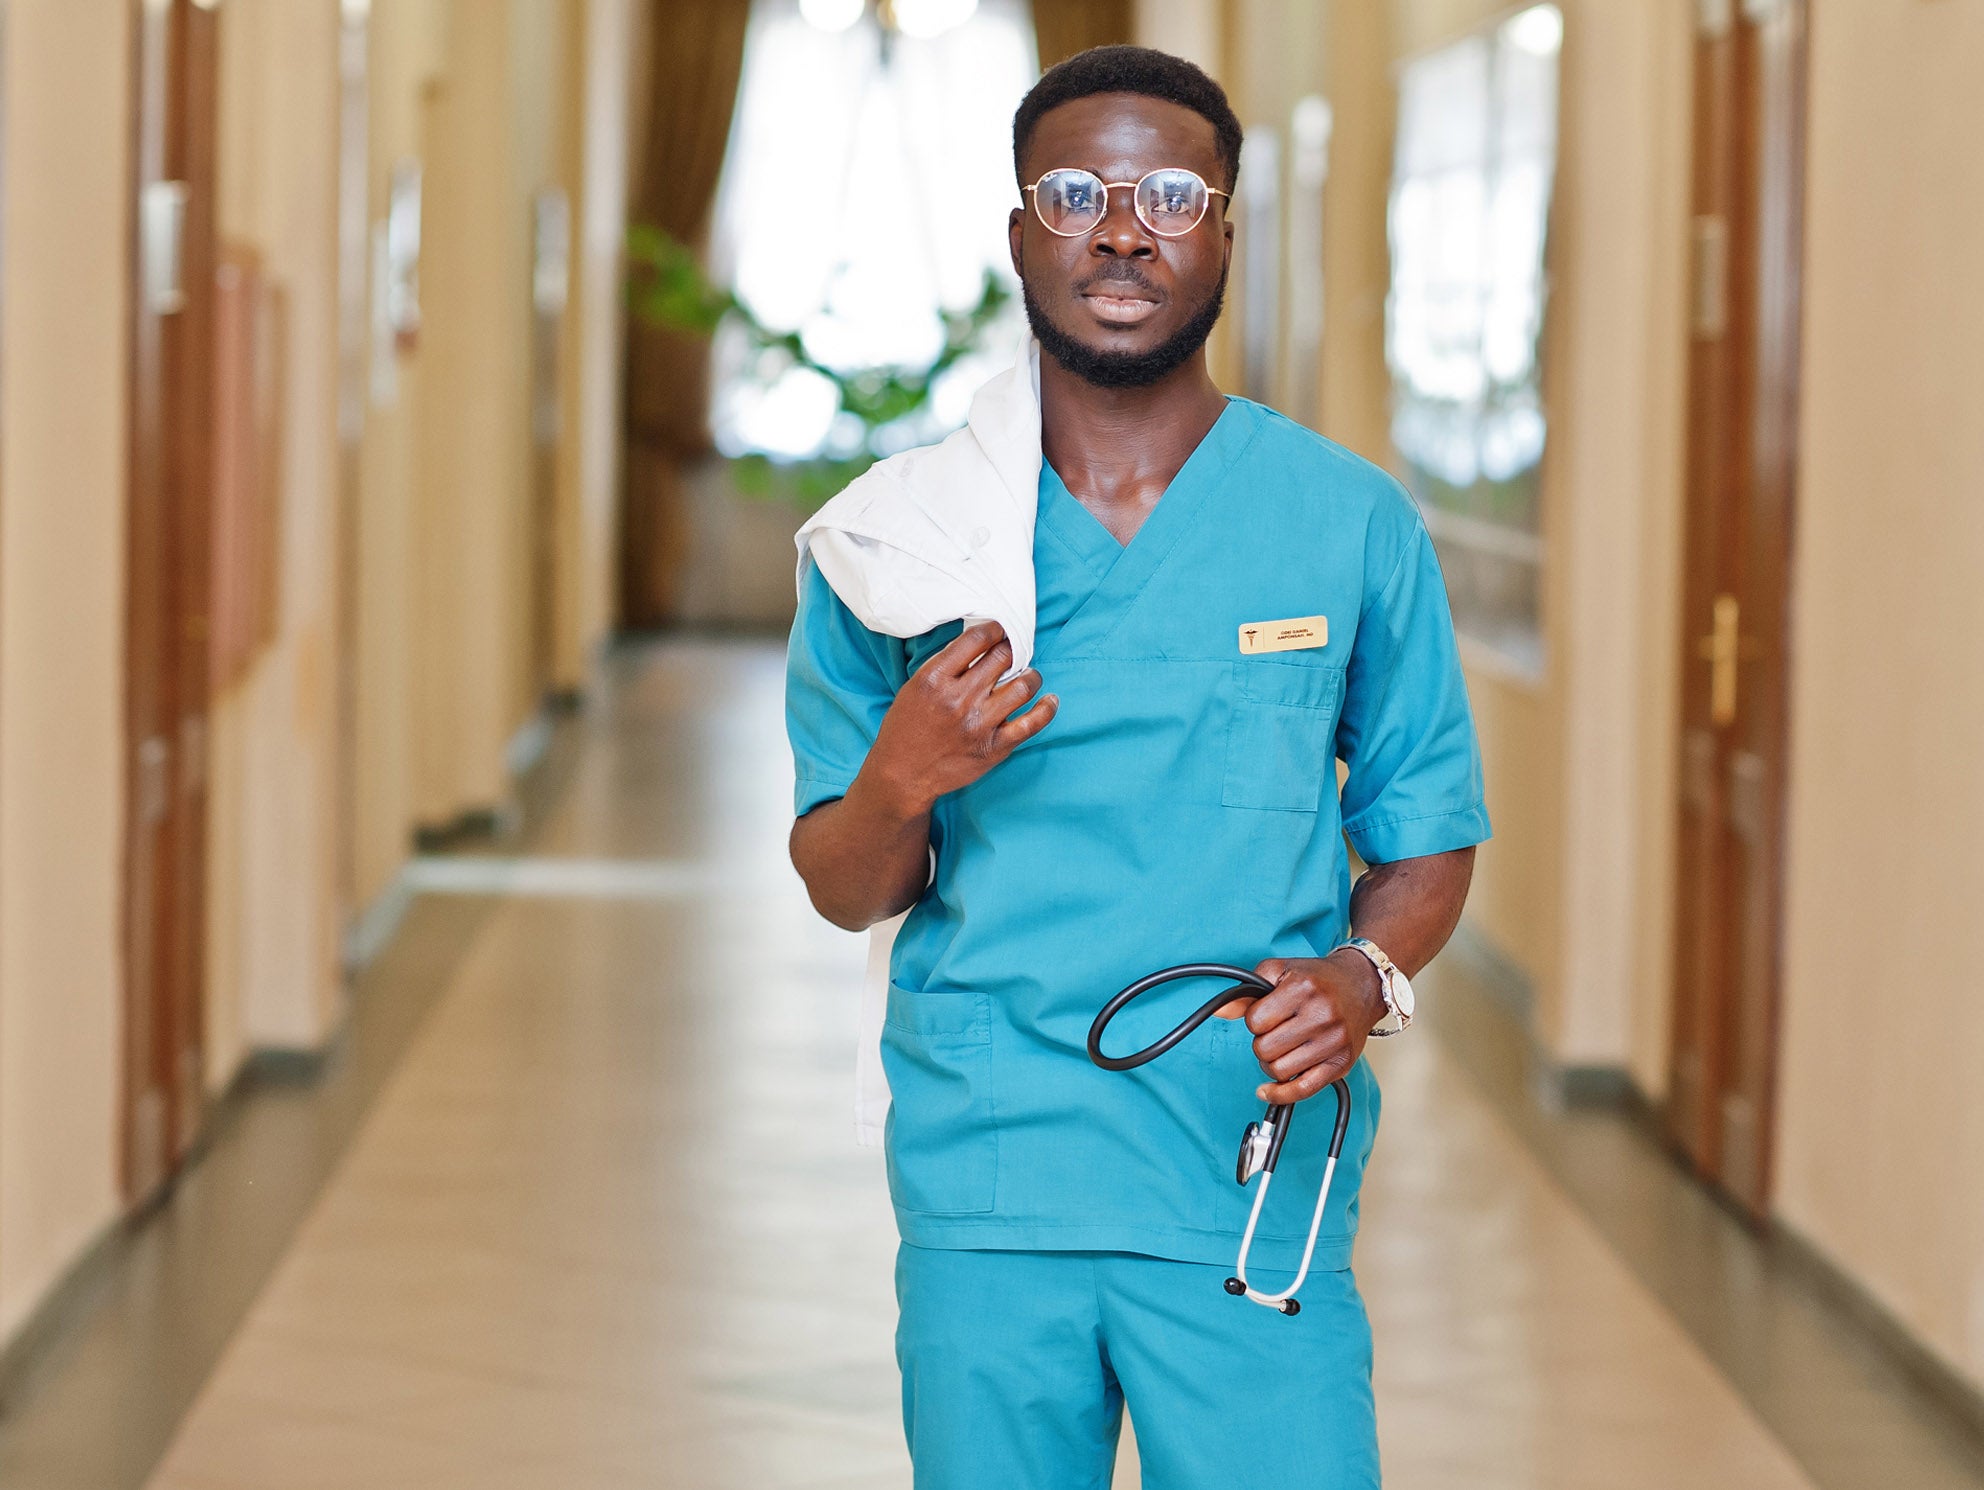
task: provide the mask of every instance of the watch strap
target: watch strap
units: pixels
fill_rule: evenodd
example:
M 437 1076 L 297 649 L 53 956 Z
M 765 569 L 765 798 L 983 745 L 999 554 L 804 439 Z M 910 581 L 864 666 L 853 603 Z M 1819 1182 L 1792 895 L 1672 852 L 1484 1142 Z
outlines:
M 1368 1032 L 1373 1037 L 1384 1038 L 1401 1032 L 1412 1023 L 1412 1017 L 1399 1006 L 1394 990 L 1394 979 L 1399 976 L 1399 970 L 1382 948 L 1368 938 L 1353 935 L 1338 945 L 1353 949 L 1370 961 L 1379 974 L 1381 994 L 1388 1013 Z

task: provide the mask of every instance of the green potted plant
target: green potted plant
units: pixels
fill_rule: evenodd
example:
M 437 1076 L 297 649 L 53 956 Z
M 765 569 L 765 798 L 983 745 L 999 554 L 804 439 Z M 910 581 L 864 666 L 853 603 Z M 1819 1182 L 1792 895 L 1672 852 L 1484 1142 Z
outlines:
M 1011 301 L 1011 290 L 988 269 L 978 302 L 966 311 L 943 311 L 944 346 L 926 367 L 872 367 L 844 373 L 811 357 L 799 331 L 773 332 L 730 290 L 713 283 L 689 247 L 652 225 L 635 225 L 628 233 L 629 301 L 633 314 L 651 324 L 708 338 L 728 318 L 741 327 L 756 352 L 781 354 L 794 365 L 821 375 L 835 386 L 840 410 L 860 421 L 863 436 L 854 455 L 782 461 L 757 453 L 731 460 L 732 479 L 739 493 L 782 500 L 811 512 L 885 455 L 880 431 L 927 408 L 936 379 L 961 359 L 979 349 L 985 333 Z

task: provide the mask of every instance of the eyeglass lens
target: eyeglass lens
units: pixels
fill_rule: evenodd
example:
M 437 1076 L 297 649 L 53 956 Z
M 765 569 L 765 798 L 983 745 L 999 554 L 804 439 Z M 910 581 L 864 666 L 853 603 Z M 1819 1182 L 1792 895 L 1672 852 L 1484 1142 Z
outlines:
M 1206 183 L 1193 171 L 1176 168 L 1152 172 L 1135 185 L 1135 210 L 1148 229 L 1161 236 L 1177 236 L 1190 231 L 1205 214 L 1210 197 Z M 1101 223 L 1107 209 L 1107 192 L 1103 181 L 1090 171 L 1071 168 L 1051 171 L 1041 179 L 1033 194 L 1037 211 L 1043 223 L 1057 234 L 1074 235 L 1091 231 Z

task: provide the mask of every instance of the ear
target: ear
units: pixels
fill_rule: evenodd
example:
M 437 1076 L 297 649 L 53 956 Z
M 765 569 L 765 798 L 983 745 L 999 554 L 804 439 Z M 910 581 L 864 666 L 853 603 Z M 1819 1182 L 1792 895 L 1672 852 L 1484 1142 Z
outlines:
M 1009 215 L 1008 229 L 1010 258 L 1015 274 L 1023 278 L 1022 259 L 1023 234 L 1026 214 L 1024 207 L 1013 209 Z

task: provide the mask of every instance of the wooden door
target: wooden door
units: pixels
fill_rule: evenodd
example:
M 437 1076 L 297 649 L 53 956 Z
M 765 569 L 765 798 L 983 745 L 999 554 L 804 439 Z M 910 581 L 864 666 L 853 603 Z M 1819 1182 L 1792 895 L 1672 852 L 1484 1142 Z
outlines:
M 1765 1215 L 1769 1201 L 1779 972 L 1787 714 L 1787 591 L 1795 469 L 1802 222 L 1805 0 L 1698 0 L 1694 84 L 1692 341 L 1690 350 L 1676 977 L 1668 1132 L 1696 1169 L 1755 1219 Z
M 204 913 L 216 248 L 214 223 L 217 13 L 191 0 L 136 0 L 135 214 L 127 647 L 126 1097 L 122 1175 L 128 1200 L 141 1203 L 171 1177 L 199 1131 L 204 1099 L 203 1041 Z

